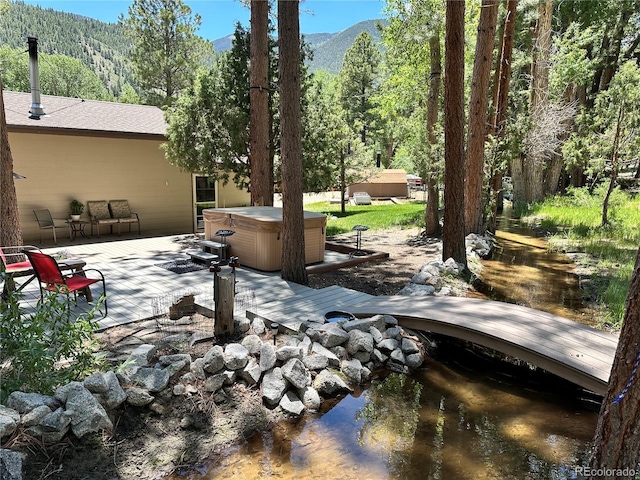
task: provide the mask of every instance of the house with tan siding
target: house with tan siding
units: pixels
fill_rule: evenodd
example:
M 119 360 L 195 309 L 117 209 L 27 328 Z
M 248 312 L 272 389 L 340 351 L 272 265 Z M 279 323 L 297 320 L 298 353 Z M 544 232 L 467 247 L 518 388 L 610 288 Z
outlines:
M 128 200 L 131 210 L 139 215 L 143 235 L 165 235 L 195 232 L 199 227 L 198 205 L 228 207 L 249 205 L 250 201 L 249 193 L 238 189 L 231 182 L 225 186 L 207 178 L 182 171 L 168 162 L 161 147 L 166 140 L 166 125 L 162 111 L 157 107 L 42 95 L 41 102 L 46 114 L 38 119 L 30 118 L 31 94 L 5 91 L 4 96 L 8 135 L 14 163 L 14 171 L 27 178 L 15 181 L 21 225 L 25 242 L 32 243 L 39 238 L 39 231 L 33 210 L 47 207 L 56 218 L 69 218 L 69 201 L 76 199 L 84 203 L 90 200 Z M 81 219 L 88 220 L 87 210 Z
M 384 169 L 382 170 L 369 172 L 363 181 L 348 185 L 347 190 L 348 195 L 352 197 L 355 192 L 367 192 L 371 198 L 383 198 L 398 197 L 403 198 L 408 196 L 408 192 L 407 175 L 405 169 Z

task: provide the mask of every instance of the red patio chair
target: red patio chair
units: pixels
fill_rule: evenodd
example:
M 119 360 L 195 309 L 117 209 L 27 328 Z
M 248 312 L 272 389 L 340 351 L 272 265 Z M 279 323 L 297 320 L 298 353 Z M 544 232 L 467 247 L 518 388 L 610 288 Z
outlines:
M 40 283 L 41 299 L 45 290 L 68 294 L 74 292 L 74 300 L 77 300 L 77 291 L 89 289 L 90 285 L 101 281 L 103 285 L 104 304 L 105 308 L 104 317 L 107 316 L 106 285 L 103 273 L 96 269 L 82 269 L 75 271 L 71 274 L 63 275 L 57 262 L 52 256 L 43 253 L 25 250 L 23 252 L 28 258 Z M 94 278 L 87 278 L 84 274 L 89 271 L 97 272 L 100 276 L 100 279 Z
M 18 291 L 22 290 L 29 283 L 36 278 L 33 272 L 31 263 L 26 259 L 23 253 L 24 250 L 35 250 L 40 251 L 39 247 L 31 246 L 5 246 L 0 248 L 0 258 L 3 264 L 5 272 L 13 279 L 16 277 L 25 276 L 29 276 L 28 280 L 19 287 Z

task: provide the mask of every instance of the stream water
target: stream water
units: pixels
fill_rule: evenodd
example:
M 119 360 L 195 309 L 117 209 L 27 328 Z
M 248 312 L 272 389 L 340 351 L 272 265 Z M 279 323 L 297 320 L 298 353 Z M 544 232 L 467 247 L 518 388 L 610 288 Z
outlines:
M 598 415 L 578 401 L 577 389 L 546 374 L 477 356 L 463 346 L 445 343 L 439 349 L 441 354 L 423 369 L 408 376 L 392 374 L 374 381 L 367 389 L 324 403 L 322 412 L 306 415 L 299 420 L 282 422 L 269 431 L 257 434 L 242 444 L 230 448 L 212 460 L 187 473 L 189 479 L 258 479 L 265 478 L 366 480 L 370 479 L 485 480 L 519 479 L 539 480 L 576 478 L 575 467 L 585 466 Z M 591 314 L 580 304 L 577 282 L 567 257 L 546 253 L 543 241 L 521 231 L 516 224 L 508 223 L 498 235 L 500 245 L 498 255 L 486 263 L 482 279 L 492 296 L 551 312 L 586 323 L 592 323 Z

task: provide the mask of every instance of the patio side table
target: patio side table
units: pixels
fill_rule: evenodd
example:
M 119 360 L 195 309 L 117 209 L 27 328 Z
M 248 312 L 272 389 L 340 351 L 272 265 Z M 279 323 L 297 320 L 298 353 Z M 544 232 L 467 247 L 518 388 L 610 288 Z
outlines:
M 84 238 L 90 238 L 84 233 L 85 226 L 90 222 L 83 220 L 76 221 L 68 219 L 64 221 L 68 224 L 69 228 L 70 239 L 73 241 L 76 239 L 77 234 Z

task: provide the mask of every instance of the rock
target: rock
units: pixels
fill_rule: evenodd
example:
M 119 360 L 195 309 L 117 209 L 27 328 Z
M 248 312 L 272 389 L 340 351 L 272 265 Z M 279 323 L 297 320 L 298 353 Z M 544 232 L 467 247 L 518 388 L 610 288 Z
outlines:
M 250 354 L 254 355 L 259 354 L 263 343 L 261 339 L 256 334 L 247 335 L 242 341 L 241 344 L 248 350 Z
M 362 383 L 370 381 L 372 377 L 372 372 L 368 367 L 364 366 L 363 367 L 361 373 L 361 379 Z
M 323 346 L 330 349 L 330 348 L 338 346 L 348 341 L 349 337 L 348 333 L 339 326 L 334 323 L 329 323 L 324 326 L 321 332 L 319 343 Z
M 0 438 L 11 435 L 17 427 L 20 420 L 20 415 L 17 410 L 0 405 Z
M 376 347 L 373 352 L 371 357 L 373 361 L 376 366 L 381 366 L 385 364 L 388 358 L 388 356 L 383 353 L 378 349 Z
M 351 356 L 360 351 L 365 352 L 372 352 L 374 347 L 374 343 L 373 336 L 369 333 L 358 329 L 354 329 L 348 333 L 349 337 L 346 348 L 347 351 Z
M 417 353 L 412 353 L 408 355 L 406 355 L 405 360 L 405 362 L 406 366 L 412 369 L 416 369 L 420 367 L 424 361 L 424 356 L 419 352 Z
M 390 352 L 396 349 L 398 349 L 399 345 L 399 342 L 395 339 L 391 338 L 387 338 L 381 342 L 376 345 L 377 348 L 382 351 L 386 351 Z
M 311 349 L 312 353 L 313 353 L 325 356 L 328 360 L 330 366 L 335 367 L 339 367 L 340 363 L 340 359 L 332 352 L 318 343 L 314 342 Z
M 357 359 L 359 361 L 363 364 L 368 363 L 371 359 L 371 355 L 373 355 L 369 352 L 361 351 L 355 353 L 352 357 L 353 359 Z
M 312 342 L 320 342 L 322 335 L 322 331 L 320 330 L 321 326 L 315 325 L 317 326 L 310 327 L 304 332 L 306 336 L 308 336 Z
M 360 361 L 356 359 L 349 360 L 343 360 L 341 363 L 341 371 L 347 378 L 350 382 L 356 384 L 360 384 L 362 380 L 362 365 Z
M 318 393 L 312 386 L 307 386 L 303 388 L 298 390 L 298 396 L 308 411 L 317 411 L 320 407 L 321 403 L 321 399 Z
M 305 407 L 303 403 L 296 394 L 291 391 L 287 391 L 280 400 L 279 405 L 284 411 L 288 413 L 293 415 L 298 416 L 304 411 Z
M 181 396 L 185 394 L 186 393 L 186 389 L 185 385 L 179 383 L 175 385 L 174 386 L 172 391 L 174 396 Z
M 197 379 L 204 380 L 206 376 L 204 369 L 205 363 L 203 358 L 199 358 L 192 362 L 190 367 L 190 371 Z
M 306 320 L 306 321 L 301 323 L 299 328 L 299 332 L 304 333 L 308 335 L 307 330 L 311 328 L 316 329 L 322 326 L 325 322 L 323 321 Z
M 22 416 L 20 423 L 25 427 L 29 427 L 38 424 L 44 418 L 51 413 L 51 409 L 45 405 L 40 405 L 42 406 L 37 407 L 28 413 Z
M 463 270 L 464 266 L 465 265 L 459 264 L 451 257 L 444 261 L 444 267 L 445 267 L 444 271 L 448 273 L 456 276 Z
M 245 317 L 239 316 L 234 316 L 234 327 L 235 331 L 243 334 L 249 331 L 251 327 L 251 323 L 250 320 Z
M 7 449 L 2 448 L 0 451 L 0 480 L 22 480 L 22 463 L 25 456 L 24 454 Z
M 257 384 L 260 380 L 262 373 L 261 367 L 254 359 L 250 359 L 246 366 L 242 369 L 237 371 L 237 375 L 241 378 L 246 381 L 248 385 L 252 385 Z
M 161 366 L 165 367 L 181 362 L 185 362 L 189 367 L 192 361 L 191 355 L 187 354 L 174 354 L 172 355 L 165 355 L 158 357 L 158 361 Z
M 455 296 L 453 295 L 453 291 L 450 287 L 446 286 L 444 287 L 442 287 L 438 293 L 437 291 L 437 295 L 440 296 Z
M 129 356 L 125 364 L 127 365 L 126 370 L 135 370 L 135 367 L 142 367 L 147 366 L 155 354 L 157 350 L 155 346 L 150 344 L 142 344 L 137 347 Z
M 224 385 L 233 385 L 237 377 L 237 372 L 235 371 L 230 370 L 226 370 L 221 373 L 224 379 Z
M 39 423 L 38 425 L 50 433 L 61 432 L 67 432 L 72 420 L 72 414 L 60 407 L 53 412 L 49 412 Z
M 337 375 L 328 370 L 323 370 L 317 375 L 312 384 L 313 388 L 317 390 L 320 395 L 327 396 L 334 396 L 340 393 L 350 391 L 350 389 L 346 383 Z
M 99 374 L 107 387 L 105 392 L 95 394 L 96 398 L 102 405 L 108 409 L 115 409 L 126 401 L 126 394 L 122 388 L 118 379 L 115 373 L 111 371 Z
M 300 343 L 300 341 L 297 337 L 290 335 L 283 335 L 280 340 L 283 345 L 283 346 L 298 347 Z
M 405 363 L 405 356 L 400 348 L 396 348 L 396 349 L 392 351 L 389 357 L 389 360 L 398 364 L 404 365 Z
M 190 415 L 185 415 L 180 421 L 180 426 L 182 429 L 186 429 L 190 428 L 194 426 L 195 422 L 194 418 Z
M 214 393 L 218 391 L 224 385 L 227 378 L 223 373 L 218 373 L 209 377 L 205 380 L 204 389 L 207 392 Z
M 264 322 L 262 318 L 258 317 L 254 318 L 251 324 L 251 327 L 256 335 L 262 335 L 267 332 L 266 331 L 266 327 Z
M 281 372 L 284 378 L 292 384 L 296 388 L 300 389 L 305 387 L 311 383 L 310 374 L 300 359 L 296 358 L 290 358 L 281 368 Z
M 84 379 L 83 384 L 90 392 L 95 393 L 102 393 L 106 392 L 109 388 L 107 384 L 106 379 L 101 372 L 97 372 Z
M 141 388 L 134 387 L 127 390 L 127 403 L 131 405 L 139 407 L 144 406 L 150 404 L 154 400 L 154 396 L 153 396 L 147 391 Z
M 315 371 L 322 370 L 328 367 L 329 361 L 327 357 L 323 355 L 319 354 L 312 354 L 303 357 L 302 361 L 307 369 Z
M 381 342 L 384 338 L 381 332 L 377 327 L 371 326 L 369 330 L 369 332 L 372 336 L 373 340 L 376 345 Z
M 113 426 L 103 407 L 81 383 L 77 382 L 72 382 L 56 390 L 55 398 L 64 403 L 67 413 L 71 415 L 71 430 L 79 439 L 88 433 L 96 432 L 102 429 L 112 430 Z
M 262 346 L 260 352 L 260 367 L 263 372 L 272 369 L 276 364 L 277 359 L 275 347 L 271 343 L 265 342 Z
M 263 378 L 262 385 L 262 397 L 266 403 L 270 406 L 278 405 L 280 401 L 287 389 L 287 383 L 283 376 L 280 367 L 276 367 L 266 372 Z
M 189 361 L 185 360 L 180 360 L 165 367 L 163 370 L 167 372 L 170 378 L 179 373 L 190 365 L 190 359 Z
M 224 358 L 224 363 L 226 368 L 232 370 L 238 370 L 244 368 L 247 364 L 249 360 L 249 352 L 245 347 L 238 343 L 231 343 L 226 345 L 223 356 Z
M 219 345 L 215 345 L 209 349 L 205 355 L 202 360 L 202 365 L 204 372 L 211 373 L 215 373 L 222 369 L 225 365 L 224 358 L 224 352 L 223 348 Z
M 10 394 L 7 400 L 7 407 L 16 411 L 21 414 L 27 413 L 37 407 L 43 405 L 47 405 L 52 410 L 54 410 L 60 406 L 57 400 L 53 397 L 37 393 L 26 393 L 17 391 Z
M 131 380 L 143 388 L 152 393 L 159 392 L 167 387 L 170 379 L 170 372 L 166 369 L 161 369 L 142 367 L 136 373 L 131 376 Z
M 409 283 L 402 289 L 398 293 L 398 295 L 409 296 L 427 296 L 434 295 L 436 288 L 432 285 L 420 285 L 413 283 Z
M 305 356 L 309 354 L 311 350 L 312 344 L 313 343 L 309 337 L 305 335 L 304 335 L 298 346 L 302 349 L 303 356 Z
M 401 349 L 403 353 L 408 354 L 418 353 L 420 350 L 416 341 L 406 337 L 403 337 L 401 341 Z
M 300 359 L 303 357 L 302 349 L 296 346 L 285 346 L 276 350 L 276 356 L 277 360 L 284 363 L 293 358 Z
M 149 409 L 153 412 L 159 415 L 166 415 L 170 412 L 170 408 L 166 405 L 162 403 L 155 401 L 149 405 Z
M 331 348 L 331 350 L 335 356 L 341 360 L 347 357 L 347 353 L 346 349 L 342 346 L 338 346 Z
M 45 443 L 56 443 L 62 440 L 66 436 L 69 431 L 69 426 L 68 426 L 61 430 L 55 430 L 46 428 L 39 425 L 35 425 L 27 428 L 24 432 L 29 435 L 40 440 Z
M 180 377 L 180 381 L 185 384 L 192 384 L 196 382 L 197 378 L 195 374 L 191 372 L 187 372 L 189 373 L 186 373 Z
M 397 326 L 393 327 L 391 327 L 386 329 L 383 335 L 385 338 L 390 339 L 392 338 L 400 340 L 402 332 L 402 328 Z
M 387 328 L 398 326 L 398 320 L 394 317 L 390 315 L 382 315 L 383 319 L 385 323 L 385 328 L 380 328 L 381 331 Z
M 369 318 L 352 320 L 344 323 L 342 327 L 346 332 L 350 332 L 355 329 L 360 330 L 364 332 L 369 332 L 370 328 L 374 327 L 380 330 L 384 330 L 385 326 L 384 319 L 382 315 L 376 315 Z

